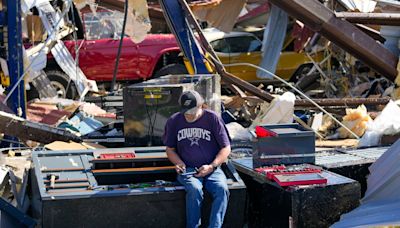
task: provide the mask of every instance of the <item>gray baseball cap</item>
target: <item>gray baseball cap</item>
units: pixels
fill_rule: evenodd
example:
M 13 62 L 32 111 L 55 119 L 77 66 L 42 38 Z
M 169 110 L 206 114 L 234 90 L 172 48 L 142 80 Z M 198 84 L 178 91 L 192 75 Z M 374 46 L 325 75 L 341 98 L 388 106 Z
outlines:
M 181 107 L 181 113 L 184 113 L 189 110 L 195 107 L 197 107 L 203 104 L 204 103 L 204 99 L 202 97 L 197 91 L 191 90 L 187 90 L 182 93 L 179 99 L 179 103 Z

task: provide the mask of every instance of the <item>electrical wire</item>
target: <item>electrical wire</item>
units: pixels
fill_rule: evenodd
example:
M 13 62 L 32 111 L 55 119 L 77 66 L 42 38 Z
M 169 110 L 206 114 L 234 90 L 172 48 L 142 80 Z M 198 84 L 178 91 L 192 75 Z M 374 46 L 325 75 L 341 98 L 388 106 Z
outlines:
M 40 55 L 36 55 L 31 61 L 30 63 L 24 71 L 24 72 L 12 88 L 3 101 L 3 104 L 6 104 L 7 100 L 8 100 L 15 90 L 19 85 L 26 75 L 30 70 L 33 64 L 39 56 Z M 60 23 L 61 22 L 68 11 L 69 10 L 64 10 L 58 21 L 57 20 L 56 24 L 48 35 L 48 37 L 44 43 L 43 42 L 44 45 L 39 49 L 38 53 L 42 52 L 46 46 L 46 44 L 50 42 L 52 39 L 52 35 L 59 30 L 57 29 Z M 69 3 L 72 3 L 72 0 L 69 0 Z
M 359 140 L 360 138 L 359 136 L 352 131 L 346 126 L 338 120 L 331 114 L 328 112 L 314 101 L 298 89 L 283 79 L 271 72 L 261 67 L 248 63 L 236 63 L 232 64 L 222 64 L 227 67 L 242 66 L 249 66 L 255 68 L 264 72 L 271 75 L 271 76 L 280 81 L 291 88 L 307 100 L 320 110 L 331 118 L 347 131 L 352 134 L 355 138 Z M 211 58 L 213 58 L 212 55 Z
M 113 75 L 111 86 L 111 92 L 113 93 L 115 89 L 116 79 L 117 76 L 119 63 L 120 59 L 121 51 L 125 34 L 125 30 L 127 18 L 128 10 L 128 0 L 125 0 L 124 14 L 124 18 L 122 28 L 120 40 L 119 44 L 118 49 Z
M 144 104 L 147 116 L 149 120 L 149 128 L 147 129 L 147 133 L 149 138 L 149 142 L 152 142 L 154 134 L 154 129 L 158 113 L 159 104 L 158 103 L 158 98 L 154 98 L 156 101 L 154 114 L 154 118 L 153 119 L 152 114 L 149 110 L 146 99 L 144 102 Z

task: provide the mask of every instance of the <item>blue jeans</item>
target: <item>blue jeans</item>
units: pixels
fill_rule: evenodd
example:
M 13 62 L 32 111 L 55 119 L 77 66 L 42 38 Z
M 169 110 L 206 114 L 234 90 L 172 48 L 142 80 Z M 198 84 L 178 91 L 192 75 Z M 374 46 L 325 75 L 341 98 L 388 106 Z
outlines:
M 228 203 L 229 193 L 226 177 L 222 170 L 219 168 L 212 173 L 207 176 L 198 178 L 194 176 L 186 176 L 178 175 L 178 181 L 185 187 L 186 193 L 186 219 L 187 227 L 190 228 L 199 227 L 201 224 L 201 207 L 203 199 L 203 186 L 212 196 L 213 200 L 209 224 L 209 227 L 221 227 L 223 223 L 224 218 Z M 194 171 L 194 168 L 187 168 L 186 172 L 190 172 Z

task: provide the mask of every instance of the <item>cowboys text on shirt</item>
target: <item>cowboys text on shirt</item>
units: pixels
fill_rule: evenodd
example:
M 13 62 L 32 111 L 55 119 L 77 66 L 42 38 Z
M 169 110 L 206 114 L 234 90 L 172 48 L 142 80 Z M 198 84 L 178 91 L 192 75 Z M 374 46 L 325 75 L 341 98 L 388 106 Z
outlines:
M 177 140 L 180 141 L 186 139 L 202 139 L 208 141 L 212 140 L 211 139 L 211 132 L 205 129 L 199 128 L 184 128 L 180 130 L 179 129 L 177 136 Z

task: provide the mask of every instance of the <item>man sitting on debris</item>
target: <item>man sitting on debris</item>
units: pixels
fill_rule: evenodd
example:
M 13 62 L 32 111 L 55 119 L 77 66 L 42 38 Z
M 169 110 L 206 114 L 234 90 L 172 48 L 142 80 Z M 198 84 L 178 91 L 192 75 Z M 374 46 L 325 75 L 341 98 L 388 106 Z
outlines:
M 185 91 L 178 100 L 182 108 L 181 112 L 175 114 L 169 118 L 166 124 L 164 135 L 164 142 L 167 147 L 166 152 L 169 159 L 175 166 L 178 176 L 178 181 L 186 188 L 186 207 L 187 227 L 198 227 L 201 223 L 201 206 L 203 199 L 203 186 L 212 196 L 213 200 L 209 224 L 209 227 L 221 227 L 223 222 L 228 203 L 229 192 L 225 175 L 219 166 L 226 161 L 231 150 L 229 137 L 223 121 L 214 112 L 202 108 L 204 101 L 199 92 L 193 91 Z

